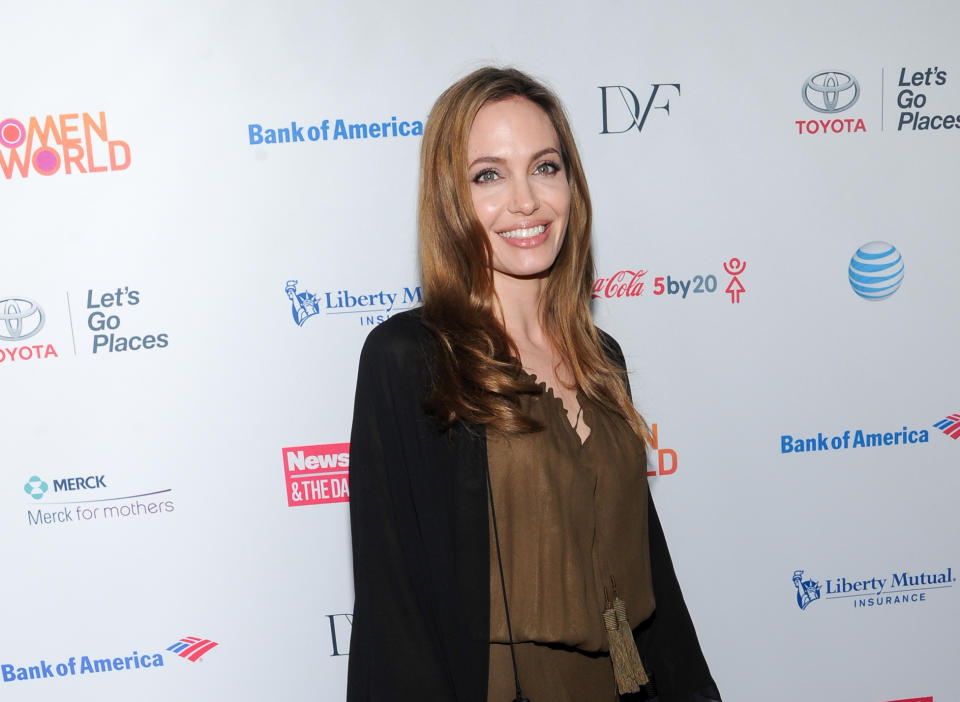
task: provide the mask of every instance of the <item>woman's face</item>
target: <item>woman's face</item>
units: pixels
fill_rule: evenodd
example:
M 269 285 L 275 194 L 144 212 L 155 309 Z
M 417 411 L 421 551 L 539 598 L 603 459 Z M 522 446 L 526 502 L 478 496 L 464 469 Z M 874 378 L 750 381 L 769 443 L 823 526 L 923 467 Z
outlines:
M 516 278 L 543 277 L 552 266 L 559 252 L 565 236 L 570 206 L 570 190 L 561 158 L 559 139 L 549 117 L 541 108 L 525 98 L 514 97 L 485 105 L 478 111 L 469 135 L 467 153 L 470 188 L 475 211 L 492 245 L 494 274 Z

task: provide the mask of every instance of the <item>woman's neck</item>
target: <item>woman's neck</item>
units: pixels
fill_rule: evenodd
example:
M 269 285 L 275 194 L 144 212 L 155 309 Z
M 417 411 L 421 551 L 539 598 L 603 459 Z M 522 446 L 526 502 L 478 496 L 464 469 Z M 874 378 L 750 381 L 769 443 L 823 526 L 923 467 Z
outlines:
M 567 417 L 583 443 L 589 435 L 592 428 L 580 417 L 581 409 L 577 393 L 576 381 L 569 365 L 558 352 L 552 341 L 543 328 L 542 313 L 543 296 L 546 286 L 546 278 L 524 279 L 514 278 L 500 274 L 494 271 L 494 287 L 500 302 L 499 312 L 506 331 L 516 347 L 523 368 L 549 387 L 561 401 L 567 412 Z
M 546 286 L 546 278 L 531 278 L 527 279 L 511 277 L 494 271 L 494 287 L 499 301 L 498 310 L 507 333 L 519 349 L 530 347 L 543 347 L 547 343 L 543 328 L 541 310 L 543 292 Z

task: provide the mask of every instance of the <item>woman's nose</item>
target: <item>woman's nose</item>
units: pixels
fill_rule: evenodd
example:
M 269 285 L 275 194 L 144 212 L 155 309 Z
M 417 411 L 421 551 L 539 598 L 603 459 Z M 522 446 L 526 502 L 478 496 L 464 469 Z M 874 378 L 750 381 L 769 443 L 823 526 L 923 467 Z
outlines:
M 519 178 L 513 180 L 510 196 L 509 208 L 511 212 L 528 215 L 531 214 L 539 208 L 539 201 L 530 182 L 525 178 Z

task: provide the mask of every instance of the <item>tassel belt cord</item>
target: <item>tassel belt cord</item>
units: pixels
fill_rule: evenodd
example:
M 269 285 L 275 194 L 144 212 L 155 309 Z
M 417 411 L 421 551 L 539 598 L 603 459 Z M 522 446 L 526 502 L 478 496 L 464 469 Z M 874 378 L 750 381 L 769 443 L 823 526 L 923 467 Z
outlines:
M 650 681 L 639 655 L 628 619 L 625 602 L 618 596 L 615 583 L 611 577 L 614 598 L 611 602 L 604 587 L 606 607 L 602 615 L 604 627 L 608 640 L 610 653 L 617 689 L 620 695 L 639 692 L 643 686 L 647 686 Z
M 628 619 L 625 602 L 618 596 L 615 581 L 611 575 L 614 599 L 611 603 L 604 587 L 606 607 L 602 615 L 603 623 L 608 640 L 610 654 L 617 690 L 620 695 L 639 692 L 642 688 L 652 692 L 653 687 L 640 658 Z M 493 495 L 492 482 L 488 466 L 486 472 L 490 508 L 504 607 L 515 684 L 516 696 L 513 702 L 530 702 L 522 693 L 515 654 L 499 537 Z
M 500 577 L 508 636 L 516 691 L 516 696 L 513 702 L 530 702 L 522 693 L 516 660 L 507 597 L 496 517 L 494 505 L 492 483 L 488 465 L 486 472 L 490 508 Z

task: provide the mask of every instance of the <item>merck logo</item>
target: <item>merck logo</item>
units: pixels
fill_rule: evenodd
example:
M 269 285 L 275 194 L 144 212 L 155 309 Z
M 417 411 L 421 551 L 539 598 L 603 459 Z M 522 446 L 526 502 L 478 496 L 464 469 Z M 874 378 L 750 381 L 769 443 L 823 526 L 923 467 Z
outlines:
M 940 420 L 932 425 L 951 438 L 956 439 L 960 438 L 960 413 L 953 413 Z
M 42 498 L 49 488 L 48 484 L 38 476 L 34 475 L 28 480 L 24 486 L 25 492 L 36 501 Z
M 173 652 L 181 657 L 194 662 L 198 661 L 202 655 L 218 645 L 218 643 L 210 640 L 187 636 L 182 638 L 167 648 L 166 650 Z

